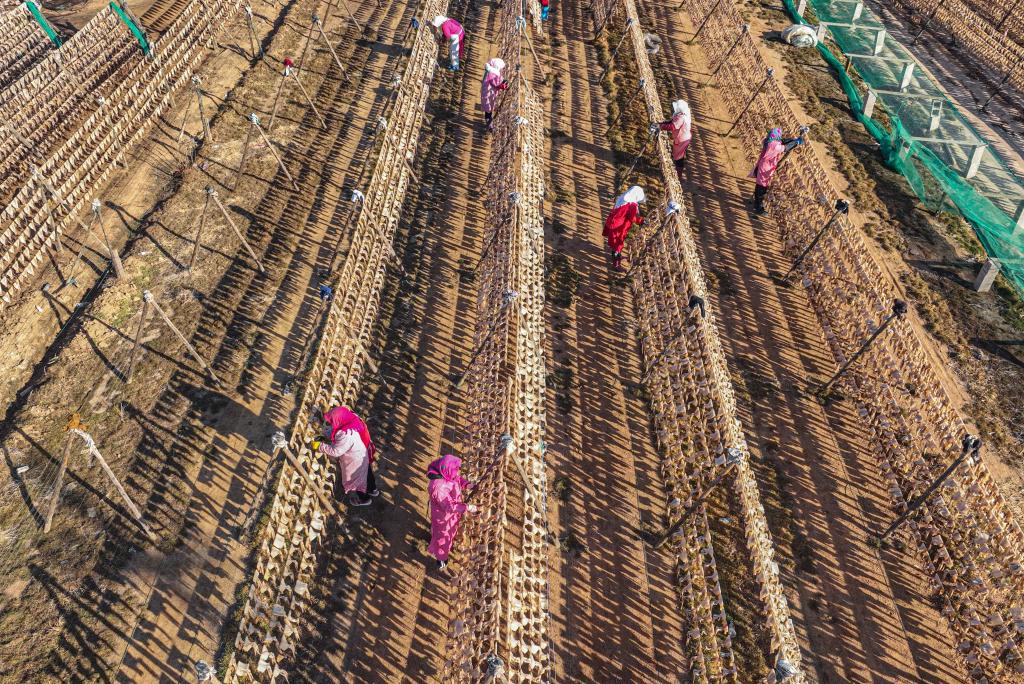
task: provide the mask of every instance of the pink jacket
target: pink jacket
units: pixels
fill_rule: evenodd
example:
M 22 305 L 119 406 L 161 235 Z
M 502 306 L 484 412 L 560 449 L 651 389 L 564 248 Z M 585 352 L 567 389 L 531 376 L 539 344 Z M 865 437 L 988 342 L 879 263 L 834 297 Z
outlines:
M 503 79 L 501 75 L 486 71 L 481 86 L 481 107 L 484 112 L 489 113 L 494 111 L 496 104 L 498 91 L 508 89 L 508 83 Z
M 675 114 L 671 120 L 660 124 L 660 130 L 671 131 L 673 144 L 672 151 L 672 156 L 675 161 L 684 158 L 688 147 L 692 138 L 690 116 L 683 114 Z
M 783 143 L 777 140 L 767 142 L 750 176 L 756 178 L 757 185 L 767 188 L 770 184 L 780 160 L 785 153 L 786 147 Z
M 430 481 L 428 487 L 430 502 L 431 524 L 431 540 L 427 550 L 440 561 L 446 561 L 453 545 L 462 516 L 467 511 L 467 505 L 463 501 L 463 489 L 470 483 L 459 474 L 462 460 L 449 454 L 434 461 L 427 470 Z
M 464 42 L 464 29 L 460 23 L 450 18 L 441 25 L 441 31 L 446 40 L 450 41 L 454 37 L 458 40 L 458 45 L 459 57 L 463 58 Z
M 358 431 L 354 429 L 337 430 L 332 441 L 330 435 L 331 427 L 326 427 L 325 432 L 325 440 L 320 446 L 319 451 L 337 462 L 340 470 L 345 493 L 354 491 L 366 493 L 366 488 L 369 465 L 368 451 Z

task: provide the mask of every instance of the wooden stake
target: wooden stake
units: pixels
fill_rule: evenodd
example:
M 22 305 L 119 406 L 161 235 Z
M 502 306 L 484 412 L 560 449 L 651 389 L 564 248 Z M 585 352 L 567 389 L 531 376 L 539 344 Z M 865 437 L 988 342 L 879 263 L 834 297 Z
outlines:
M 206 191 L 209 197 L 212 197 L 225 219 L 231 227 L 245 248 L 256 263 L 260 272 L 266 272 L 259 258 L 224 207 L 220 200 L 216 190 L 211 186 L 207 186 Z
M 50 532 L 53 517 L 59 503 L 61 492 L 63 479 L 68 463 L 69 458 L 73 444 L 73 437 L 69 435 L 64 447 L 53 494 L 50 501 L 43 529 L 44 534 Z
M 323 117 L 309 95 L 301 81 L 297 71 L 292 74 L 292 75 L 309 105 L 320 120 L 322 128 L 325 130 L 328 128 L 327 124 Z
M 301 71 L 307 51 L 312 40 L 313 32 L 316 22 L 317 16 L 313 14 L 306 38 L 298 63 L 296 71 Z
M 304 479 L 317 497 L 325 511 L 333 511 L 343 523 L 345 516 L 345 512 L 336 503 L 326 497 L 322 490 L 322 486 L 316 483 L 312 477 L 294 455 L 291 450 L 285 439 L 284 434 L 279 432 L 274 435 L 274 447 L 280 447 L 286 458 L 289 462 Z
M 68 274 L 64 280 L 65 285 L 75 282 L 75 273 L 87 246 L 87 239 L 91 236 L 95 237 L 92 228 L 92 222 L 85 226 L 86 232 L 82 239 L 80 247 L 74 260 L 72 262 Z
M 263 56 L 262 44 L 259 41 L 254 28 L 253 17 L 253 10 L 251 6 L 247 5 L 244 8 L 246 19 L 249 31 L 251 50 L 253 55 L 253 59 L 257 59 Z
M 112 247 L 100 213 L 101 204 L 98 199 L 94 199 L 91 206 L 95 219 L 98 222 L 103 240 L 113 265 L 116 277 L 122 280 L 125 276 L 122 262 L 118 252 Z
M 290 60 L 286 60 L 285 70 L 282 75 L 282 78 L 276 93 L 271 116 L 267 129 L 269 132 L 273 128 L 278 110 L 281 96 L 285 82 L 290 70 Z
M 125 377 L 126 385 L 130 380 L 138 359 L 138 354 L 140 347 L 143 330 L 148 320 L 149 308 L 149 301 L 144 297 L 140 321 L 134 341 L 132 354 L 130 358 L 130 362 Z
M 73 429 L 69 432 L 76 434 L 84 440 L 90 453 L 99 463 L 101 467 L 116 489 L 124 501 L 129 510 L 146 534 L 150 541 L 156 543 L 157 539 L 156 537 L 143 520 L 141 513 L 129 496 L 127 492 L 119 480 L 113 472 L 95 445 L 93 438 L 89 434 L 77 429 Z
M 253 129 L 253 126 L 251 117 L 255 117 L 255 114 L 250 114 L 250 125 L 248 128 L 238 169 L 233 183 L 231 187 L 232 192 L 236 189 L 239 182 L 242 176 L 245 163 L 247 159 L 251 141 Z
M 212 140 L 208 121 L 205 115 L 205 112 L 203 104 L 203 92 L 200 86 L 201 85 L 201 81 L 198 76 L 193 76 L 192 81 L 198 104 L 198 108 L 204 132 L 204 141 L 208 141 Z
M 222 384 L 212 369 L 175 325 L 158 304 L 150 291 L 147 290 L 143 292 L 144 300 L 149 303 L 160 316 L 166 324 L 185 346 L 196 361 L 208 372 L 218 386 Z
M 272 154 L 278 162 L 279 166 L 291 182 L 295 190 L 298 191 L 299 187 L 285 165 L 281 157 L 269 138 L 266 132 L 263 131 L 258 118 L 255 114 L 250 114 L 250 120 L 260 134 Z
M 319 17 L 315 13 L 313 16 L 313 23 L 318 28 L 320 36 L 325 44 L 328 48 L 335 62 L 342 74 L 345 82 L 349 81 L 348 73 L 342 64 L 334 48 L 324 30 Z
M 201 236 L 206 224 L 210 200 L 210 196 L 208 192 L 199 224 L 194 239 L 194 245 L 189 265 L 189 271 L 192 271 L 196 262 L 198 250 L 201 243 Z
M 364 31 L 364 28 L 356 19 L 345 0 L 340 0 L 340 3 L 344 8 L 350 20 L 356 25 L 361 35 Z

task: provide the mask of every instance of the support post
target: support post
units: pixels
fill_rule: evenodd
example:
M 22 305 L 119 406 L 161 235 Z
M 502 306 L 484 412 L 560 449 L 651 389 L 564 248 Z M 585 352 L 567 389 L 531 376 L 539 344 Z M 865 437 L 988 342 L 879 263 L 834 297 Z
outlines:
M 599 76 L 598 84 L 600 84 L 612 67 L 619 51 L 627 38 L 629 34 L 629 30 L 633 22 L 633 18 L 627 18 L 624 32 L 609 58 L 609 61 Z
M 750 108 L 774 74 L 774 68 L 769 67 L 766 71 L 765 77 L 759 85 L 742 110 L 737 118 L 723 136 L 727 137 L 731 134 Z
M 708 12 L 697 29 L 692 37 L 686 41 L 689 46 L 696 41 L 707 25 L 712 17 L 721 5 L 724 0 L 716 0 L 716 2 Z M 807 0 L 800 0 L 800 5 L 798 12 L 802 17 L 803 11 Z M 682 4 L 675 10 L 681 9 Z
M 256 263 L 258 268 L 261 273 L 266 272 L 261 261 L 246 238 L 241 232 L 221 202 L 218 194 L 212 186 L 206 186 L 206 192 L 209 198 L 210 196 L 221 212 L 223 216 L 241 242 L 245 249 Z
M 197 100 L 199 113 L 203 128 L 204 134 L 204 141 L 208 141 L 212 140 L 208 121 L 205 115 L 205 111 L 203 101 L 203 91 L 201 88 L 201 79 L 197 76 L 193 76 L 191 80 L 193 85 Z
M 812 240 L 796 259 L 788 271 L 780 281 L 784 284 L 788 283 L 789 279 L 796 270 L 825 234 L 834 224 L 840 215 L 846 215 L 849 211 L 849 203 L 844 200 L 840 199 L 835 202 L 834 212 L 830 218 L 816 234 Z
M 349 80 L 348 72 L 343 65 L 326 33 L 323 28 L 322 22 L 317 14 L 313 14 L 313 23 L 317 28 L 324 43 L 328 48 L 334 61 L 338 67 L 343 77 L 343 80 L 347 83 Z
M 193 271 L 196 261 L 198 252 L 201 242 L 201 237 L 207 221 L 209 207 L 211 200 L 211 195 L 207 193 L 200 221 L 194 237 L 194 244 L 189 264 L 188 270 Z
M 267 127 L 267 131 L 271 131 L 273 128 L 278 110 L 282 93 L 286 80 L 289 75 L 293 63 L 290 58 L 284 58 L 284 70 L 277 90 L 272 108 L 271 118 Z
M 497 313 L 497 317 L 492 322 L 487 332 L 477 347 L 472 353 L 464 371 L 453 384 L 453 389 L 457 390 L 461 388 L 471 368 L 499 327 L 502 315 L 511 309 L 510 305 L 517 300 L 519 293 L 513 290 L 509 290 L 504 293 L 502 305 Z
M 943 100 L 939 99 L 936 99 L 931 102 L 929 117 L 928 133 L 931 134 L 940 128 L 943 110 Z
M 94 199 L 91 204 L 91 208 L 95 218 L 99 226 L 102 237 L 112 263 L 117 278 L 122 279 L 125 277 L 123 266 L 119 253 L 112 247 L 100 212 L 101 208 L 101 204 L 98 199 Z
M 862 15 L 864 7 L 863 1 L 858 1 L 855 5 L 851 19 L 851 23 L 855 23 Z
M 892 523 L 885 531 L 878 535 L 877 540 L 880 544 L 905 522 L 915 510 L 925 503 L 938 487 L 969 457 L 974 461 L 978 460 L 981 444 L 981 440 L 977 437 L 970 435 L 966 435 L 963 440 L 961 453 L 925 490 L 922 494 L 907 504 L 907 510 Z
M 964 175 L 964 179 L 970 179 L 977 175 L 985 155 L 988 145 L 984 143 L 975 146 L 972 150 L 967 169 Z
M 518 27 L 520 32 L 526 39 L 527 44 L 533 57 L 536 66 L 544 81 L 547 82 L 548 78 L 548 73 L 544 68 L 534 47 L 528 31 L 526 18 L 523 16 L 519 16 L 516 21 Z
M 150 291 L 147 290 L 143 292 L 144 300 L 148 302 L 163 320 L 164 322 L 181 341 L 192 356 L 210 375 L 217 385 L 221 384 L 213 370 L 199 354 L 192 344 L 185 337 L 161 308 Z
M 862 345 L 837 371 L 827 382 L 816 390 L 815 395 L 823 399 L 828 397 L 836 381 L 844 375 L 856 360 L 860 358 L 877 338 L 884 332 L 895 319 L 900 318 L 908 312 L 908 305 L 902 300 L 896 299 L 893 304 L 892 311 L 882 323 L 868 338 Z
M 877 101 L 877 94 L 873 90 L 869 88 L 864 101 L 863 110 L 863 115 L 867 118 L 871 118 Z
M 254 126 L 250 118 L 250 125 L 247 129 L 246 136 L 238 168 L 233 182 L 231 188 L 232 192 L 236 189 L 243 175 L 244 167 L 248 157 Z M 255 114 L 251 114 L 250 116 L 255 116 Z
M 916 64 L 911 61 L 905 63 L 901 75 L 898 90 L 903 91 L 908 88 L 912 80 Z
M 880 28 L 875 35 L 872 51 L 872 55 L 878 56 L 884 50 L 886 37 L 887 37 L 887 32 L 885 28 Z
M 107 463 L 95 444 L 91 435 L 74 427 L 70 432 L 76 434 L 85 441 L 87 447 L 92 457 L 96 459 L 106 475 L 120 495 L 132 515 L 143 530 L 150 541 L 156 544 L 157 538 L 145 523 L 141 513 L 134 503 L 121 483 Z
M 134 340 L 132 353 L 130 359 L 124 382 L 127 384 L 130 380 L 139 357 L 139 353 L 143 331 L 147 322 L 150 308 L 148 299 L 144 297 L 140 320 Z
M 743 24 L 739 34 L 729 48 L 718 65 L 711 74 L 708 80 L 704 85 L 706 86 L 710 85 L 720 71 L 725 65 L 727 63 L 733 52 L 741 41 L 743 37 L 749 33 L 750 25 L 748 24 Z
M 263 52 L 262 45 L 258 39 L 254 26 L 253 8 L 247 4 L 244 8 L 249 34 L 251 49 L 254 60 L 263 57 Z
M 73 436 L 68 435 L 62 454 L 61 461 L 56 479 L 55 488 L 48 507 L 43 530 L 44 535 L 50 531 L 54 514 L 59 504 L 64 477 L 73 445 Z
M 617 115 L 608 128 L 609 132 L 614 129 L 622 118 L 624 113 L 630 108 L 632 104 L 642 91 L 646 83 L 645 79 L 641 78 L 639 81 L 637 88 L 631 97 L 630 97 L 625 106 L 622 107 Z
M 281 156 L 279 155 L 267 134 L 262 128 L 259 119 L 255 113 L 251 113 L 249 117 L 250 122 L 261 136 L 271 153 L 277 161 L 282 171 L 288 178 L 291 182 L 295 191 L 299 190 L 297 183 L 285 165 Z
M 658 536 L 647 541 L 656 549 L 660 549 L 699 507 L 735 469 L 743 459 L 742 452 L 734 447 L 727 448 L 727 454 L 723 470 L 693 501 L 680 516 L 676 522 L 669 526 Z
M 326 122 L 305 88 L 300 79 L 298 71 L 296 71 L 291 74 L 294 79 L 295 80 L 307 102 L 314 112 L 320 121 L 323 129 L 326 130 L 328 127 Z
M 276 432 L 272 438 L 274 447 L 281 450 L 287 460 L 295 469 L 311 488 L 324 510 L 332 512 L 343 522 L 345 517 L 344 511 L 323 493 L 322 486 L 314 480 L 307 470 L 295 456 L 290 448 L 283 432 Z
M 995 258 L 989 258 L 983 265 L 974 283 L 974 287 L 975 291 L 982 293 L 990 291 L 1001 268 L 1001 262 Z
M 315 27 L 316 14 L 313 14 L 309 27 L 298 62 L 296 69 L 296 73 L 301 72 L 304 64 L 304 60 L 312 40 Z
M 635 156 L 624 178 L 628 181 L 632 176 L 632 174 L 638 163 L 641 157 L 645 155 L 650 146 L 653 141 L 657 140 L 659 132 L 656 128 L 648 138 L 643 147 Z

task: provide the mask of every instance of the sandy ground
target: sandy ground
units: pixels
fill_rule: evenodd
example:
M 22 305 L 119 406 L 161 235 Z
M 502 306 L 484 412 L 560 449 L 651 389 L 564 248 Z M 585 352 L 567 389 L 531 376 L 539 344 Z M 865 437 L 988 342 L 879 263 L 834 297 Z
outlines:
M 942 618 L 928 602 L 922 575 L 911 555 L 888 551 L 882 558 L 867 543 L 867 534 L 890 520 L 886 492 L 853 410 L 837 404 L 825 410 L 802 390 L 807 378 L 826 378 L 835 366 L 810 305 L 801 291 L 777 286 L 767 273 L 787 269 L 777 230 L 749 213 L 749 166 L 734 140 L 716 134 L 730 125 L 712 90 L 695 85 L 708 79 L 703 55 L 685 45 L 688 23 L 671 19 L 669 10 L 645 4 L 647 16 L 656 16 L 661 35 L 666 36 L 673 88 L 689 100 L 699 127 L 691 153 L 686 186 L 693 194 L 693 211 L 701 227 L 699 239 L 706 268 L 729 287 L 719 287 L 716 295 L 722 336 L 734 375 L 779 388 L 744 402 L 743 421 L 763 478 L 773 468 L 782 473 L 783 488 L 791 503 L 791 525 L 809 540 L 811 558 L 790 568 L 784 579 L 807 662 L 811 663 L 820 681 L 876 681 L 955 682 L 964 676 L 954 668 L 953 646 Z M 780 546 L 782 556 L 792 558 L 793 550 Z

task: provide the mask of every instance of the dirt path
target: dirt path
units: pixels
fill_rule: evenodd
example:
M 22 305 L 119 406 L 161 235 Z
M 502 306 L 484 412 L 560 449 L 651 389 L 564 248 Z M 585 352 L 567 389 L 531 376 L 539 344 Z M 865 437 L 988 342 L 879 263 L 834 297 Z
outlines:
M 665 8 L 645 3 L 645 17 L 655 17 L 657 30 L 666 40 L 666 57 L 656 71 L 671 63 L 672 90 L 690 101 L 698 127 L 685 186 L 692 194 L 692 208 L 701 228 L 699 238 L 705 266 L 717 283 L 715 296 L 723 340 L 740 395 L 743 421 L 766 493 L 779 486 L 782 498 L 765 496 L 773 521 L 780 554 L 786 559 L 784 577 L 807 661 L 816 670 L 819 681 L 876 681 L 955 682 L 964 677 L 954 667 L 953 645 L 940 616 L 929 603 L 921 573 L 910 553 L 886 552 L 883 559 L 866 543 L 869 530 L 880 528 L 888 518 L 887 494 L 854 411 L 843 403 L 825 409 L 806 392 L 808 379 L 824 380 L 835 368 L 807 298 L 798 287 L 781 287 L 766 274 L 788 269 L 776 229 L 753 217 L 747 205 L 747 163 L 732 141 L 714 133 L 729 126 L 712 90 L 695 85 L 708 79 L 702 55 L 684 45 L 691 25 Z
M 634 390 L 641 374 L 628 291 L 610 286 L 612 276 L 600 231 L 615 192 L 612 153 L 607 142 L 607 101 L 597 80 L 601 70 L 591 42 L 592 24 L 586 2 L 567 0 L 553 10 L 551 69 L 556 78 L 549 107 L 553 138 L 549 168 L 556 200 L 551 215 L 558 229 L 549 231 L 548 260 L 555 265 L 564 257 L 579 277 L 579 288 L 573 304 L 564 307 L 567 284 L 554 283 L 549 267 L 548 301 L 549 381 L 548 431 L 550 482 L 562 481 L 560 497 L 551 497 L 552 531 L 559 530 L 562 551 L 550 566 L 552 633 L 558 681 L 673 681 L 684 668 L 682 628 L 671 555 L 648 551 L 636 536 L 641 519 L 661 519 L 665 502 L 647 409 Z
M 426 466 L 441 453 L 459 453 L 458 439 L 464 420 L 458 393 L 452 390 L 451 378 L 464 368 L 471 352 L 477 289 L 466 272 L 478 259 L 485 211 L 479 199 L 488 164 L 490 139 L 483 135 L 478 76 L 485 61 L 492 56 L 498 17 L 494 3 L 452 2 L 447 14 L 463 22 L 468 36 L 464 69 L 457 76 L 441 69 L 436 72 L 429 111 L 433 118 L 418 155 L 417 175 L 421 182 L 416 196 L 407 201 L 396 247 L 408 277 L 384 299 L 391 320 L 380 346 L 385 385 L 364 398 L 375 439 L 386 453 L 377 475 L 383 494 L 374 507 L 353 513 L 364 521 L 361 543 L 348 549 L 335 545 L 325 550 L 321 576 L 335 580 L 322 582 L 321 610 L 307 626 L 311 641 L 299 656 L 295 671 L 312 681 L 356 681 L 363 682 L 432 681 L 441 668 L 448 624 L 448 582 L 435 571 L 425 552 L 427 529 Z

